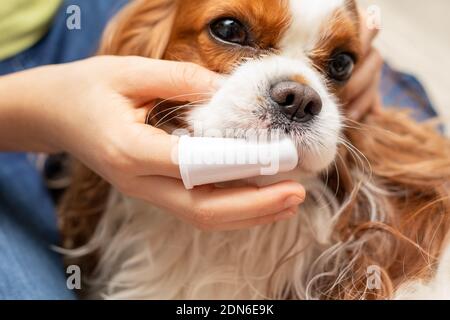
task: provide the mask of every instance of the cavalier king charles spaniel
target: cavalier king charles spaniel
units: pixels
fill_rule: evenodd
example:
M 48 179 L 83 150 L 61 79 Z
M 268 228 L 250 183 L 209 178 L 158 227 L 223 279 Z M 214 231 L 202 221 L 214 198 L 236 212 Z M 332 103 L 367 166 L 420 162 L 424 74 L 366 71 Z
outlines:
M 61 223 L 67 249 L 72 249 L 72 259 L 89 271 L 86 297 L 114 299 L 399 299 L 450 298 L 450 248 L 447 237 L 450 226 L 450 143 L 430 126 L 417 123 L 398 110 L 367 115 L 360 123 L 346 119 L 341 97 L 343 89 L 360 62 L 361 52 L 359 15 L 355 0 L 134 0 L 118 14 L 106 30 L 99 54 L 120 55 L 136 55 L 160 59 L 192 62 L 224 75 L 226 80 L 218 92 L 194 104 L 162 101 L 149 117 L 151 124 L 161 126 L 169 132 L 181 127 L 190 130 L 199 122 L 204 129 L 220 130 L 277 129 L 293 139 L 302 155 L 298 168 L 287 175 L 251 179 L 253 183 L 263 185 L 294 178 L 304 184 L 308 194 L 299 214 L 291 220 L 241 231 L 208 233 L 197 229 L 146 203 L 125 197 L 92 172 L 80 165 L 74 172 L 73 183 L 66 195 L 61 207 Z

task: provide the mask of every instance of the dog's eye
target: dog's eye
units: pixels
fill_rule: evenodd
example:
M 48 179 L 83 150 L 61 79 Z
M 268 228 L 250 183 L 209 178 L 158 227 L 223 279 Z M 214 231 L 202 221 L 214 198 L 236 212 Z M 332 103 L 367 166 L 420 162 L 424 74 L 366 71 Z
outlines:
M 351 76 L 354 68 L 355 63 L 354 59 L 352 55 L 348 53 L 341 53 L 334 55 L 331 59 L 329 63 L 328 72 L 330 77 L 334 80 L 339 82 L 343 82 L 348 80 Z
M 223 19 L 216 20 L 210 24 L 210 31 L 213 36 L 218 39 L 225 42 L 242 45 L 247 45 L 247 37 L 248 37 L 246 29 L 241 22 L 237 20 L 229 18 L 225 18 Z

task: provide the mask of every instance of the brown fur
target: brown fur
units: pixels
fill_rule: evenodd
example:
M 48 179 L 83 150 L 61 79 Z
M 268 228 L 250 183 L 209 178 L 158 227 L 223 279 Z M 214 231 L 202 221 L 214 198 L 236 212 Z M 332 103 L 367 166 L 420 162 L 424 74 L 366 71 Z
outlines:
M 327 67 L 330 57 L 330 53 L 343 52 L 350 53 L 357 59 L 361 54 L 361 43 L 359 39 L 359 20 L 355 19 L 354 10 L 338 9 L 333 15 L 331 19 L 321 27 L 321 38 L 316 46 L 311 53 L 310 57 L 315 67 L 320 71 L 325 74 L 328 72 Z M 336 92 L 339 92 L 340 86 L 335 84 L 336 85 L 331 85 L 331 89 Z
M 384 203 L 385 222 L 376 223 L 358 219 L 370 210 L 367 201 L 362 193 L 358 191 L 357 180 L 345 182 L 345 173 L 341 173 L 341 196 L 350 196 L 351 200 L 345 213 L 337 224 L 335 236 L 341 241 L 354 241 L 364 236 L 371 235 L 364 245 L 362 253 L 353 269 L 348 272 L 353 277 L 344 281 L 324 297 L 334 299 L 389 298 L 400 284 L 415 279 L 428 279 L 433 275 L 450 227 L 450 142 L 436 132 L 434 128 L 416 123 L 405 114 L 397 111 L 369 115 L 361 124 L 352 123 L 347 135 L 353 146 L 359 150 L 367 160 L 366 169 L 370 171 L 374 183 L 384 191 L 391 192 L 391 195 L 379 196 Z M 366 292 L 367 267 L 374 265 L 382 268 L 382 291 Z M 348 152 L 342 172 L 362 166 Z M 321 292 L 326 292 L 327 283 Z M 354 254 L 350 250 L 349 258 Z
M 370 115 L 360 123 L 348 123 L 347 138 L 367 159 L 367 164 L 359 162 L 348 151 L 342 151 L 334 177 L 329 182 L 329 187 L 336 190 L 341 203 L 348 201 L 345 212 L 338 222 L 334 235 L 336 240 L 348 244 L 364 237 L 366 240 L 348 279 L 344 279 L 334 286 L 335 278 L 325 278 L 315 285 L 315 290 L 323 293 L 322 297 L 330 299 L 378 299 L 391 297 L 395 289 L 407 279 L 417 278 L 426 279 L 433 275 L 450 223 L 449 183 L 450 179 L 450 142 L 432 129 L 416 123 L 400 112 L 383 113 Z M 270 33 L 263 29 L 254 31 L 259 36 L 260 49 L 227 50 L 212 42 L 202 28 L 206 21 L 222 14 L 216 3 L 210 0 L 200 1 L 179 1 L 178 6 L 171 0 L 137 0 L 128 6 L 115 20 L 106 31 L 100 54 L 139 55 L 148 57 L 195 62 L 215 71 L 228 73 L 244 58 L 266 53 L 276 48 L 277 41 L 289 22 L 283 14 L 283 6 L 273 5 L 274 1 L 241 1 L 235 0 L 226 2 L 239 18 L 260 21 L 261 28 L 271 26 Z M 66 245 L 71 248 L 84 244 L 93 232 L 105 206 L 108 195 L 109 185 L 87 169 L 81 166 L 75 174 L 75 180 L 63 202 L 61 212 L 62 229 L 66 239 Z M 323 53 L 340 43 L 346 47 L 348 36 L 357 39 L 357 32 L 346 11 L 337 11 L 332 28 L 315 52 L 314 60 L 319 68 L 324 65 L 326 57 Z M 384 222 L 374 223 L 366 218 L 370 208 L 354 176 L 355 169 L 370 171 L 374 183 L 384 191 L 390 191 L 392 195 L 379 195 L 386 218 Z M 382 291 L 366 292 L 366 269 L 372 265 L 380 266 L 383 272 Z M 349 248 L 348 256 L 343 258 L 342 265 L 357 254 Z M 344 48 L 357 52 L 358 47 Z
M 231 72 L 237 64 L 246 58 L 252 58 L 275 50 L 282 34 L 289 24 L 286 1 L 261 0 L 257 1 L 243 1 L 235 0 L 218 3 L 214 0 L 198 1 L 179 1 L 178 18 L 173 29 L 172 36 L 163 59 L 194 62 L 216 72 L 225 73 Z M 219 17 L 228 17 L 230 16 L 236 17 L 250 29 L 253 36 L 252 42 L 257 43 L 257 47 L 231 48 L 225 45 L 221 45 L 212 40 L 208 30 L 203 27 Z

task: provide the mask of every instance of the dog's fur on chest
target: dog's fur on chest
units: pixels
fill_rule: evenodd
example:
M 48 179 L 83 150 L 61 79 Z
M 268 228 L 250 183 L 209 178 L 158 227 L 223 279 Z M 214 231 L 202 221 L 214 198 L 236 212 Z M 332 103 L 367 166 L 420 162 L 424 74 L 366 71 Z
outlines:
M 92 271 L 89 280 L 89 295 L 95 297 L 138 299 L 324 299 L 450 298 L 445 286 L 450 284 L 450 261 L 446 239 L 450 224 L 449 213 L 450 143 L 429 127 L 416 123 L 403 113 L 394 111 L 368 115 L 360 124 L 347 120 L 338 112 L 333 116 L 341 87 L 327 88 L 324 119 L 345 120 L 333 132 L 322 126 L 315 128 L 329 135 L 336 133 L 337 155 L 325 148 L 323 162 L 333 154 L 333 161 L 323 169 L 307 173 L 303 167 L 288 176 L 303 183 L 307 191 L 307 201 L 292 220 L 243 231 L 212 233 L 199 231 L 157 208 L 121 195 L 90 171 L 80 165 L 74 174 L 74 182 L 67 194 L 61 208 L 62 227 L 69 248 L 84 246 L 71 252 L 73 256 L 82 257 L 83 266 Z M 249 52 L 227 53 L 236 55 L 234 62 L 217 48 L 205 43 L 201 33 L 196 36 L 196 10 L 208 13 L 200 4 L 210 2 L 155 0 L 138 0 L 128 6 L 112 23 L 106 32 L 100 54 L 133 55 L 194 62 L 231 76 L 230 86 L 239 82 L 239 74 L 251 69 L 252 64 L 263 63 L 264 76 L 273 76 L 272 66 L 278 64 L 277 72 L 282 72 L 286 62 L 303 61 L 290 46 L 298 39 L 309 38 L 302 27 L 322 29 L 323 25 L 299 23 L 298 38 L 292 30 L 298 23 L 297 19 L 276 19 L 288 9 L 270 4 L 270 13 L 262 18 L 254 17 L 269 1 L 233 1 L 234 9 L 258 21 L 260 25 L 278 26 L 281 30 L 270 37 L 261 36 L 260 46 L 268 45 L 253 63 L 248 56 L 237 57 Z M 325 7 L 333 11 L 332 38 L 355 37 L 349 18 L 344 11 L 349 9 L 350 16 L 355 13 L 353 1 L 330 0 Z M 209 104 L 191 112 L 191 116 L 218 126 L 204 110 L 214 107 L 214 103 L 233 104 L 218 93 Z M 312 50 L 315 65 L 325 62 L 324 53 L 333 44 L 322 36 L 317 42 L 321 50 Z M 302 8 L 314 14 L 313 0 L 289 0 L 290 10 Z M 323 80 L 321 75 L 299 65 L 291 68 L 308 74 L 307 79 L 313 85 Z M 285 178 L 279 176 L 272 178 L 255 178 L 252 183 L 263 185 Z M 379 281 L 375 287 L 367 283 L 372 270 L 378 271 Z M 236 122 L 230 112 L 221 121 L 222 125 Z M 306 163 L 307 171 L 314 166 Z

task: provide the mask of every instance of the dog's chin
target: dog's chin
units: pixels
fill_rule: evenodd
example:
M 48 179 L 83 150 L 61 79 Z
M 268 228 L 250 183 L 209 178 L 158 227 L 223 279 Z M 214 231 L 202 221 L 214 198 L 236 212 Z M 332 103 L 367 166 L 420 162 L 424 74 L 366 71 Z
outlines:
M 338 146 L 329 146 L 323 150 L 311 152 L 310 148 L 298 147 L 299 163 L 295 169 L 289 172 L 279 173 L 272 176 L 262 176 L 236 181 L 219 184 L 222 187 L 239 187 L 249 185 L 253 185 L 263 187 L 287 180 L 300 182 L 308 190 L 314 183 L 319 175 L 327 170 L 334 162 L 337 155 Z
M 302 135 L 295 131 L 283 133 L 278 139 L 289 138 L 296 144 L 299 161 L 296 170 L 306 175 L 316 175 L 321 173 L 331 166 L 334 162 L 337 155 L 339 140 L 339 133 L 340 123 L 338 114 L 335 115 L 328 115 L 327 119 L 320 119 L 308 130 L 302 130 Z M 271 128 L 268 132 L 279 129 L 271 123 L 263 123 L 255 119 L 253 122 L 239 121 L 243 118 L 238 119 L 229 116 L 229 113 L 223 112 L 220 121 L 216 118 L 221 112 L 211 112 L 219 109 L 208 106 L 192 112 L 190 120 L 196 120 L 191 122 L 187 122 L 187 130 L 191 135 L 203 137 L 247 138 L 248 130 L 255 132 L 263 131 Z M 196 130 L 194 123 L 200 124 L 201 130 Z M 240 128 L 236 130 L 230 130 L 230 128 Z M 207 113 L 202 112 L 206 110 L 211 111 Z M 248 116 L 246 120 L 252 117 Z
M 321 147 L 320 150 L 312 151 L 308 148 L 302 147 L 299 150 L 299 162 L 298 169 L 303 172 L 307 174 L 318 174 L 324 171 L 331 166 L 334 162 L 337 155 L 337 145 L 335 144 L 325 147 Z
M 328 169 L 334 162 L 337 156 L 338 148 L 338 136 L 328 135 L 328 139 L 322 139 L 320 143 L 311 143 L 295 136 L 287 134 L 283 137 L 292 139 L 297 148 L 298 158 L 298 165 L 295 171 L 309 176 L 319 174 Z M 201 137 L 215 137 L 238 138 L 246 139 L 245 135 L 236 134 L 236 131 L 231 130 L 232 135 L 227 135 L 225 130 L 220 130 L 214 127 L 214 129 L 202 131 Z M 196 136 L 193 126 L 187 125 L 187 130 L 190 134 Z M 207 132 L 211 132 L 214 134 L 204 134 Z

